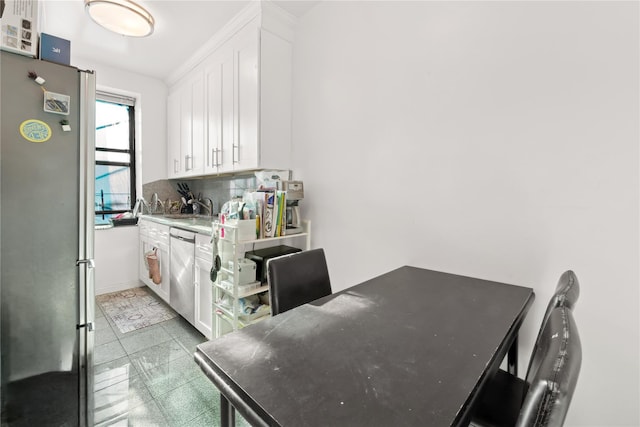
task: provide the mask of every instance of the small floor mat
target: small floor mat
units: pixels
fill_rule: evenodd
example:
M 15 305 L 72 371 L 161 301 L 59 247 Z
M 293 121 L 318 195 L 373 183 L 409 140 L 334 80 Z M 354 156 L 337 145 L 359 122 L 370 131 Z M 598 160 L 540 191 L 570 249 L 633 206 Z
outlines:
M 107 316 L 111 318 L 121 332 L 124 333 L 143 328 L 164 321 L 169 320 L 177 316 L 176 312 L 172 310 L 161 302 L 144 287 L 140 287 L 96 296 L 96 300 Z

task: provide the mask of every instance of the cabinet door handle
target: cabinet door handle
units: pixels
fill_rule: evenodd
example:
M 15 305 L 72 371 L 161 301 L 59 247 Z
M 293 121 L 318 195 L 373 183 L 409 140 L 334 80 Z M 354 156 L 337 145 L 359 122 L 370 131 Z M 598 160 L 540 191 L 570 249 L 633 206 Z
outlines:
M 185 171 L 188 171 L 192 169 L 193 168 L 192 161 L 191 162 L 190 164 L 190 159 L 192 160 L 192 156 L 188 155 L 186 155 L 185 158 Z
M 234 144 L 233 146 L 232 155 L 233 159 L 232 160 L 233 163 L 239 163 L 240 161 L 240 153 L 239 144 Z M 237 157 L 236 154 L 236 149 L 237 151 Z
M 174 159 L 174 173 L 178 173 L 179 171 L 179 161 L 176 159 Z

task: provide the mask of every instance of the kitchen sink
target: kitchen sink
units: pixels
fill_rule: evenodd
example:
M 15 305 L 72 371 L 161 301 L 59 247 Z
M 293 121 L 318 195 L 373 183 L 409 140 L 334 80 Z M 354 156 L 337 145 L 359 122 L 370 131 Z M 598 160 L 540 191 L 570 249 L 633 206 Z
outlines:
M 210 233 L 211 231 L 213 221 L 217 219 L 217 217 L 212 217 L 203 215 L 185 214 L 158 214 L 156 215 L 150 215 L 150 218 L 158 222 L 160 222 L 170 226 L 183 227 L 187 227 L 190 229 Z
M 184 214 L 180 215 L 177 214 L 173 215 L 164 215 L 164 218 L 170 219 L 174 222 L 181 224 L 188 225 L 200 226 L 211 227 L 212 223 L 214 219 L 212 217 L 196 215 L 188 214 Z

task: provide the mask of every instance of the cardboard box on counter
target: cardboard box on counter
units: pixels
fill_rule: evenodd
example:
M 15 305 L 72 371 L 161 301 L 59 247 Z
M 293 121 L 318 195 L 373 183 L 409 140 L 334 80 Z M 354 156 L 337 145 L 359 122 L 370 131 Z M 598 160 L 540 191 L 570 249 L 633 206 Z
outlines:
M 1 28 L 0 47 L 1 49 L 33 57 L 37 57 L 38 37 L 38 0 L 0 0 L 0 7 Z

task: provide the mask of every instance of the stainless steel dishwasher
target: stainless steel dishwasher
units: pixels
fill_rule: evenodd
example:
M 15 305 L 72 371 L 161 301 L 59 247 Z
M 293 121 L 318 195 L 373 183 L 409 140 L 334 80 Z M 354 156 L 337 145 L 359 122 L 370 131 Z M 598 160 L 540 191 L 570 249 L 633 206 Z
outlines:
M 194 307 L 195 301 L 195 292 L 193 276 L 195 257 L 195 237 L 196 233 L 177 228 L 170 228 L 170 303 L 172 307 L 176 311 L 192 324 L 195 322 Z

